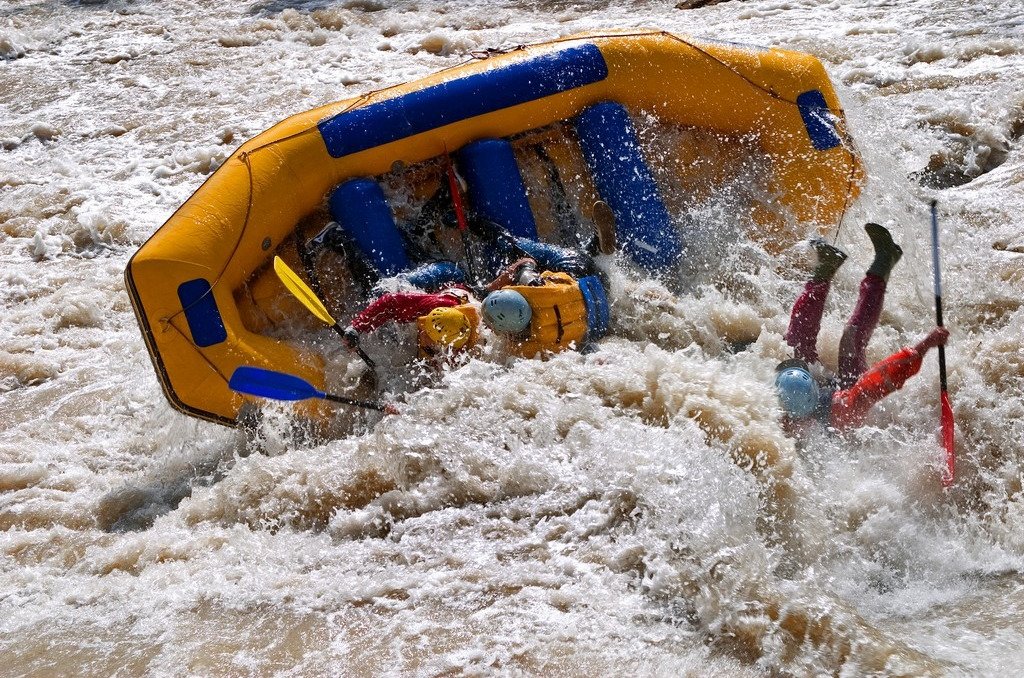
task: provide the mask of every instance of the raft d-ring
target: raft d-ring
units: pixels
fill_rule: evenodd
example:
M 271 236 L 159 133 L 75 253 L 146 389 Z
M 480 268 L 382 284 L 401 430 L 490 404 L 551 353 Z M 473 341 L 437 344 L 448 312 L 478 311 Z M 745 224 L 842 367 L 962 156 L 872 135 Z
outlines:
M 269 236 L 264 238 L 261 244 L 262 250 L 266 251 L 270 249 L 272 242 L 271 238 Z

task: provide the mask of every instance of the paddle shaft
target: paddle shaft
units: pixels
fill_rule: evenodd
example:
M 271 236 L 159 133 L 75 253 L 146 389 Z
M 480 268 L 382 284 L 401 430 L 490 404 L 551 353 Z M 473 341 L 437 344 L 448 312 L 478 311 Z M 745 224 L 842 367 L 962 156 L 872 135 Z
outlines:
M 445 153 L 445 169 L 459 230 L 470 278 L 476 280 L 472 258 L 472 254 L 467 239 L 468 224 L 462 199 L 461 191 L 454 167 L 446 148 Z
M 944 326 L 943 320 L 941 279 L 939 255 L 939 242 L 937 212 L 937 201 L 933 200 L 931 204 L 931 220 L 932 236 L 933 282 L 937 325 L 940 327 Z M 947 392 L 947 383 L 944 346 L 940 345 L 938 349 L 940 372 L 940 384 L 942 392 Z
M 459 230 L 464 233 L 467 229 L 468 225 L 462 201 L 461 192 L 456 174 L 450 159 L 446 154 L 446 173 L 450 191 L 456 215 Z
M 385 407 L 378 402 L 359 400 L 331 394 L 323 393 L 321 397 L 326 400 L 347 405 L 368 409 L 376 410 L 381 412 L 385 411 Z
M 279 257 L 274 256 L 274 268 L 275 272 L 288 291 L 314 315 L 323 322 L 328 325 L 344 338 L 344 330 L 330 314 L 317 294 Z M 357 345 L 356 350 L 359 356 L 372 371 L 376 366 L 374 361 Z
M 357 345 L 354 350 L 364 362 L 372 371 L 376 366 L 375 362 L 368 356 L 362 348 Z M 344 340 L 345 338 L 345 331 L 339 324 L 335 323 L 332 327 Z
M 942 478 L 943 485 L 947 487 L 953 483 L 955 469 L 954 426 L 952 409 L 948 394 L 947 375 L 944 345 L 938 345 L 938 354 L 940 386 L 941 420 L 942 439 L 946 454 L 946 468 Z M 937 325 L 943 328 L 942 292 L 939 253 L 939 238 L 937 212 L 937 201 L 933 200 L 931 204 L 931 214 L 933 278 Z
M 942 393 L 948 393 L 946 369 L 945 353 L 944 346 L 941 345 L 937 347 L 938 351 L 938 358 L 940 374 L 940 388 Z M 941 296 L 936 296 L 937 321 L 937 325 L 943 327 L 941 300 Z

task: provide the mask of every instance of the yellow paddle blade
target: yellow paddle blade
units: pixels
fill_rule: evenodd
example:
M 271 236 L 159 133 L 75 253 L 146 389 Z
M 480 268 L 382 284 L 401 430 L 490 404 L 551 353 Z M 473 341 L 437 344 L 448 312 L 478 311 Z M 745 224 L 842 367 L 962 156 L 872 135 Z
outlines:
M 293 270 L 279 257 L 275 255 L 274 262 L 274 270 L 281 281 L 291 294 L 297 299 L 314 315 L 325 323 L 331 326 L 337 325 L 335 321 L 319 298 Z

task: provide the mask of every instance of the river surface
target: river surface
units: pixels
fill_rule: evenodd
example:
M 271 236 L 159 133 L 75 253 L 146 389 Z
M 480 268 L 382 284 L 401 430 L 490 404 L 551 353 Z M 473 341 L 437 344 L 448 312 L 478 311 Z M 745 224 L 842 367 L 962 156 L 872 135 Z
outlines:
M 349 0 L 345 2 L 30 2 L 0 1 L 0 459 L 0 674 L 130 676 L 369 675 L 1006 676 L 1024 667 L 1024 209 L 1024 11 L 1017 0 L 750 0 L 684 10 L 667 1 L 618 3 Z M 933 323 L 928 202 L 939 199 L 950 390 L 957 422 L 958 479 L 949 492 L 939 485 L 938 369 L 934 359 L 848 440 L 817 436 L 799 449 L 783 435 L 770 386 L 790 308 L 811 263 L 806 244 L 772 256 L 746 238 L 725 249 L 721 266 L 683 295 L 652 282 L 614 285 L 616 331 L 596 353 L 503 365 L 476 360 L 406 399 L 402 413 L 344 439 L 313 443 L 291 436 L 284 407 L 270 406 L 254 455 L 241 433 L 176 414 L 161 393 L 121 279 L 128 258 L 239 144 L 288 115 L 463 62 L 472 51 L 536 42 L 589 29 L 637 26 L 811 52 L 823 61 L 838 90 L 867 169 L 867 184 L 836 240 L 852 256 L 837 278 L 820 334 L 823 361 L 830 366 L 871 248 L 860 226 L 869 219 L 888 225 L 905 250 L 868 354 L 875 360 L 919 338 Z M 726 216 L 708 213 L 705 226 L 728 228 Z

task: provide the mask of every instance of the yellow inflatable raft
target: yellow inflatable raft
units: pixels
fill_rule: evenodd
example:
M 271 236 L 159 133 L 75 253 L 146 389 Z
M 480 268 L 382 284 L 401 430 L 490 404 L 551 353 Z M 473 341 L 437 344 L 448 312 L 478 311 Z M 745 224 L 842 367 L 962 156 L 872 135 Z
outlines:
M 807 54 L 685 38 L 653 30 L 577 36 L 490 56 L 424 78 L 295 115 L 242 145 L 131 258 L 124 277 L 151 357 L 168 400 L 184 413 L 233 426 L 245 399 L 227 387 L 234 369 L 247 364 L 296 374 L 323 389 L 325 364 L 317 351 L 281 330 L 305 321 L 306 314 L 275 278 L 270 263 L 276 253 L 294 264 L 298 245 L 333 218 L 344 226 L 382 276 L 398 272 L 409 265 L 393 227 L 395 217 L 444 181 L 445 159 L 453 152 L 474 208 L 518 236 L 554 239 L 558 220 L 549 193 L 538 188 L 554 175 L 584 224 L 596 199 L 604 199 L 615 213 L 619 245 L 629 260 L 657 275 L 671 275 L 673 264 L 685 251 L 685 237 L 674 221 L 681 197 L 694 201 L 753 166 L 760 175 L 762 196 L 749 207 L 761 231 L 750 236 L 773 248 L 793 242 L 800 221 L 824 229 L 835 227 L 858 192 L 863 169 L 846 131 L 844 115 L 820 61 Z M 398 184 L 405 185 L 404 206 L 393 197 Z

